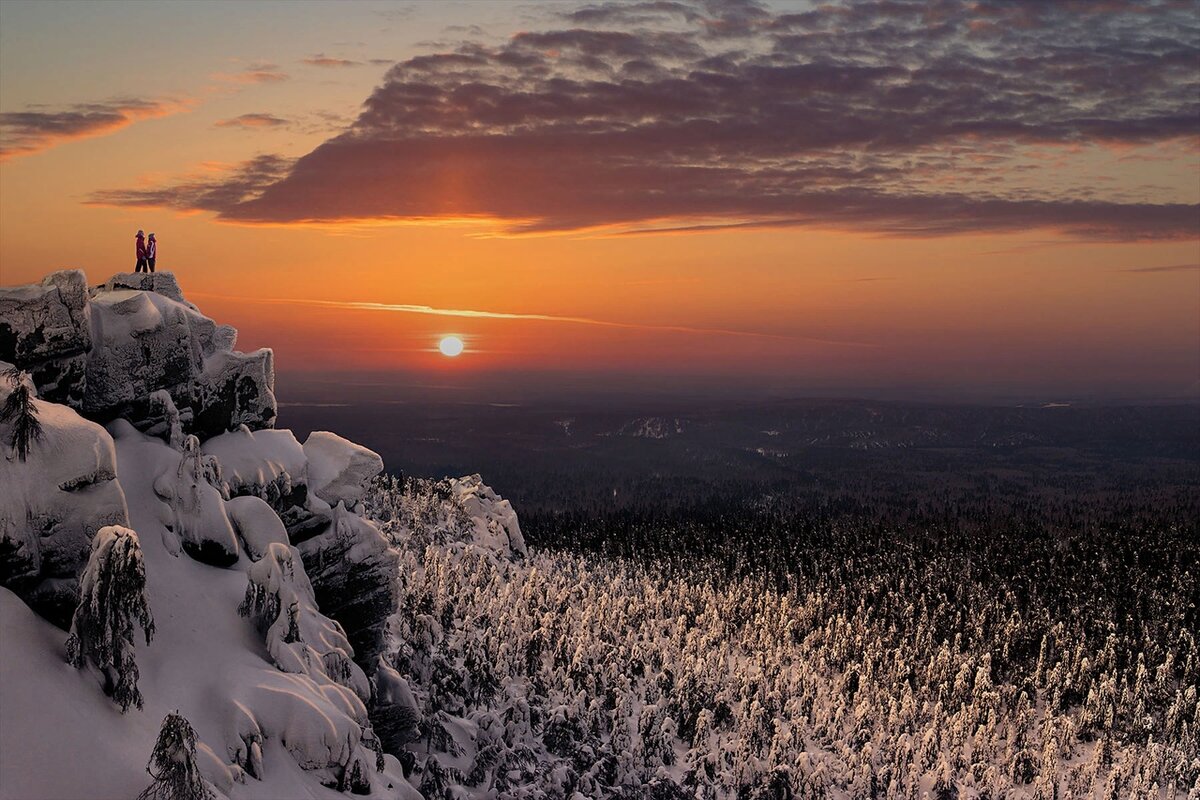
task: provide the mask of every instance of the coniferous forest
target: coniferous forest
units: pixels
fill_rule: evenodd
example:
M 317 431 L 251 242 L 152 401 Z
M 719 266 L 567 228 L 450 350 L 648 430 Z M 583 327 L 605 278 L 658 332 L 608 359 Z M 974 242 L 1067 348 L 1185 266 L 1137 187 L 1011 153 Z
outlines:
M 814 501 L 793 496 L 718 494 L 685 510 L 624 509 L 601 517 L 546 511 L 521 516 L 530 554 L 513 562 L 460 544 L 466 518 L 443 483 L 384 477 L 375 486 L 367 506 L 404 555 L 394 667 L 417 685 L 423 721 L 412 733 L 411 766 L 426 797 L 452 797 L 452 785 L 490 789 L 518 797 L 809 798 L 1199 797 L 1197 604 L 1200 599 L 1196 494 L 1185 487 L 1131 489 L 1117 498 L 1080 494 L 1072 500 L 1034 502 L 1029 493 L 993 494 L 986 502 L 929 493 L 927 501 L 906 504 L 881 492 Z M 458 727 L 474 727 L 468 748 Z

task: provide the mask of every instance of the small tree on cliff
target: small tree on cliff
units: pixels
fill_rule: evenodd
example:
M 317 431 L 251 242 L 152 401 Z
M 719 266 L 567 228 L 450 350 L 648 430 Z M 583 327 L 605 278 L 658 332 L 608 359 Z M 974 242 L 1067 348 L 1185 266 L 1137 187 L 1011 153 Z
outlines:
M 11 425 L 10 444 L 21 461 L 26 461 L 31 443 L 42 437 L 42 426 L 37 417 L 37 410 L 33 402 L 34 394 L 28 374 L 15 368 L 4 371 L 3 378 L 11 384 L 12 389 L 0 410 L 0 423 L 6 423 Z
M 67 660 L 78 669 L 90 660 L 105 676 L 104 692 L 120 705 L 123 713 L 132 705 L 142 708 L 142 697 L 137 685 L 139 673 L 133 651 L 135 623 L 141 627 L 147 644 L 151 642 L 155 629 L 145 594 L 145 568 L 136 532 L 120 526 L 108 526 L 101 529 L 93 539 L 91 555 L 80 581 L 80 600 L 75 611 L 67 644 Z
M 176 710 L 168 714 L 164 719 L 147 768 L 154 782 L 139 794 L 135 800 L 210 800 L 213 796 L 200 773 L 196 761 L 196 736 L 191 724 Z

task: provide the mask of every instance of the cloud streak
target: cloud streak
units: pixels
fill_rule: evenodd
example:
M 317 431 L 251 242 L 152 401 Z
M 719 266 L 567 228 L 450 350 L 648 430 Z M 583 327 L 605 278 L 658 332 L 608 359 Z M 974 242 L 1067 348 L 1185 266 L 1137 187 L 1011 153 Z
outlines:
M 1174 265 L 1129 268 L 1120 271 L 1128 273 L 1140 273 L 1144 274 L 1165 273 L 1200 271 L 1200 264 L 1180 264 Z
M 77 104 L 52 110 L 41 106 L 32 106 L 23 111 L 0 113 L 0 161 L 42 152 L 65 142 L 108 135 L 142 120 L 162 117 L 185 110 L 188 106 L 183 102 L 164 100 L 115 99 L 107 102 Z
M 498 46 L 474 40 L 394 64 L 350 127 L 295 161 L 286 173 L 256 182 L 238 173 L 228 178 L 245 192 L 189 184 L 106 191 L 104 202 L 125 205 L 167 204 L 180 209 L 213 211 L 221 220 L 253 224 L 481 218 L 512 234 L 561 231 L 674 232 L 749 226 L 824 226 L 907 236 L 1047 229 L 1082 238 L 1120 240 L 1195 238 L 1199 209 L 1192 197 L 1089 171 L 1089 162 L 1111 149 L 1196 141 L 1200 115 L 1199 28 L 1187 5 L 1149 0 L 1097 4 L 856 2 L 782 14 L 751 1 L 693 4 L 657 1 L 587 5 L 553 17 L 548 29 L 520 32 Z M 1060 166 L 1044 168 L 1047 149 Z
M 287 126 L 288 120 L 266 113 L 247 113 L 233 118 L 220 120 L 213 124 L 217 127 L 226 128 L 260 129 Z
M 758 331 L 703 327 L 630 323 L 588 317 L 446 308 L 415 304 L 393 304 L 357 301 L 336 301 L 290 298 L 249 298 L 197 292 L 197 296 L 236 302 L 273 305 L 298 305 L 307 307 L 478 319 L 547 322 L 595 326 L 619 329 L 701 335 L 711 335 L 805 342 L 842 347 L 877 347 L 874 343 L 843 340 L 801 335 L 778 334 Z

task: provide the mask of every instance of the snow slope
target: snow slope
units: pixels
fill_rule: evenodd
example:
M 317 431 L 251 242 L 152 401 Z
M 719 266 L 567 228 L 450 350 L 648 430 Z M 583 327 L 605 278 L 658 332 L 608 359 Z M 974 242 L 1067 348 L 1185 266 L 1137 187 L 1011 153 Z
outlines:
M 340 793 L 322 786 L 320 780 L 333 781 L 337 766 L 355 755 L 369 762 L 373 795 L 395 797 L 419 797 L 403 778 L 397 761 L 389 755 L 384 773 L 374 772 L 374 754 L 359 744 L 367 717 L 361 697 L 319 673 L 285 672 L 275 666 L 260 632 L 236 611 L 245 594 L 250 560 L 243 555 L 230 569 L 215 568 L 171 552 L 170 511 L 154 491 L 155 478 L 178 471 L 180 453 L 120 422 L 114 424 L 118 474 L 126 491 L 131 527 L 138 531 L 146 564 L 147 593 L 158 631 L 151 644 L 137 646 L 145 708 L 124 715 L 101 693 L 99 675 L 73 670 L 64 660 L 65 633 L 36 616 L 13 593 L 2 589 L 3 652 L 0 656 L 0 754 L 0 797 L 11 800 L 41 798 L 130 798 L 150 782 L 144 768 L 163 716 L 177 709 L 192 723 L 200 738 L 200 766 L 205 777 L 230 798 L 337 797 Z M 235 763 L 255 728 L 262 735 L 262 782 L 246 775 Z M 75 760 L 73 769 L 61 769 L 64 758 Z

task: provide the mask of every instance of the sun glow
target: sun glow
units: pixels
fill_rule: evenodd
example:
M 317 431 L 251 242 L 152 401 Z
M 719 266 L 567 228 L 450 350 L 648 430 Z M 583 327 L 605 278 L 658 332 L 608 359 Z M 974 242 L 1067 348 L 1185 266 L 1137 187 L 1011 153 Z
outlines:
M 443 337 L 438 344 L 438 348 L 441 353 L 448 357 L 457 357 L 464 351 L 464 343 L 460 337 L 451 335 Z

